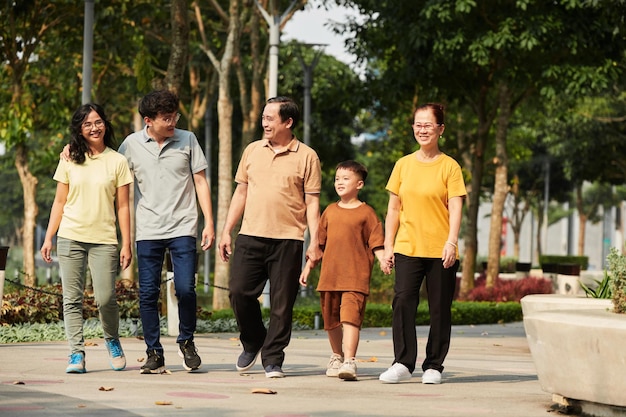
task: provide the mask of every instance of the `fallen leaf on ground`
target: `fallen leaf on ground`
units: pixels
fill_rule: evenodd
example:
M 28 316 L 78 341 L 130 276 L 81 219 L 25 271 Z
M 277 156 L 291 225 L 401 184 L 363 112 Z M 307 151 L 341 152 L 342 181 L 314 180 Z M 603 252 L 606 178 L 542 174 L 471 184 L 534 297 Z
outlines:
M 371 357 L 368 359 L 357 359 L 358 362 L 378 362 L 378 361 L 377 357 Z
M 14 380 L 13 385 L 24 385 L 26 384 L 22 381 L 15 381 Z
M 94 342 L 90 342 L 88 341 L 83 344 L 86 346 L 98 346 L 98 344 Z
M 137 358 L 137 362 L 142 362 L 146 359 L 143 357 L 139 358 Z
M 158 405 L 171 405 L 174 404 L 170 401 L 155 401 L 155 404 Z
M 114 387 L 106 387 L 102 386 L 98 389 L 101 391 L 110 391 L 114 390 Z
M 385 331 L 380 331 L 379 334 L 380 336 L 384 336 L 388 333 Z
M 277 394 L 277 392 L 268 388 L 255 388 L 250 391 L 254 394 Z

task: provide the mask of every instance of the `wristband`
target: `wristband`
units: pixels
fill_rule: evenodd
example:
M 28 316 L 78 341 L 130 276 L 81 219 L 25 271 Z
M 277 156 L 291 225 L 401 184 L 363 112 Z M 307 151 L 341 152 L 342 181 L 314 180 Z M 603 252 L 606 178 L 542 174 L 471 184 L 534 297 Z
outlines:
M 457 244 L 454 243 L 450 241 L 446 241 L 446 244 L 449 244 L 456 248 L 457 248 Z

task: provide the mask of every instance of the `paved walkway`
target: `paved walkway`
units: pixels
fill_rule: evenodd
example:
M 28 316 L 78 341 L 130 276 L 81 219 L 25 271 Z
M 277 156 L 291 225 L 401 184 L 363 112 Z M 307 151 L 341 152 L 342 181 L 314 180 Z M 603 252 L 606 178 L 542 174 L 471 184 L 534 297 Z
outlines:
M 391 364 L 393 351 L 390 329 L 363 329 L 358 355 L 358 381 L 351 382 L 325 377 L 325 368 L 330 352 L 325 333 L 321 331 L 294 331 L 283 368 L 287 376 L 282 379 L 266 379 L 259 361 L 247 374 L 239 375 L 233 365 L 241 349 L 236 334 L 196 335 L 196 344 L 204 363 L 201 370 L 191 373 L 185 371 L 178 356 L 175 338 L 163 337 L 166 363 L 170 373 L 158 375 L 140 375 L 139 370 L 145 349 L 143 340 L 132 338 L 122 339 L 128 366 L 125 371 L 116 372 L 109 369 L 106 350 L 102 339 L 91 340 L 87 350 L 87 374 L 64 374 L 67 358 L 67 343 L 59 342 L 0 345 L 0 416 L 115 416 L 120 417 L 143 416 L 305 417 L 323 416 L 344 417 L 367 416 L 508 416 L 531 417 L 547 416 L 552 406 L 551 396 L 541 390 L 527 344 L 522 323 L 501 325 L 454 326 L 452 343 L 441 385 L 421 385 L 419 366 L 412 381 L 400 384 L 381 384 L 377 376 Z M 423 356 L 427 326 L 418 328 L 419 362 Z M 255 388 L 268 388 L 276 394 L 251 393 Z

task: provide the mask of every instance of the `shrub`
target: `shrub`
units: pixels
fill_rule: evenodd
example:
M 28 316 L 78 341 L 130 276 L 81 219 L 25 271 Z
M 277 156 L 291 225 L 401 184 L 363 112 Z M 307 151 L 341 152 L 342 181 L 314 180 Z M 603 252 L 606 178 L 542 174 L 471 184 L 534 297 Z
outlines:
M 487 288 L 485 284 L 486 278 L 483 276 L 476 279 L 475 284 L 475 288 L 470 292 L 466 298 L 467 301 L 488 301 L 503 302 L 512 301 L 519 302 L 525 296 L 531 294 L 548 294 L 552 293 L 552 282 L 548 279 L 533 277 L 529 277 L 516 280 L 505 280 L 497 278 L 493 287 Z
M 588 266 L 588 256 L 559 255 L 541 255 L 539 261 L 542 266 L 545 264 L 575 264 L 580 265 L 582 270 L 586 270 Z
M 612 300 L 615 313 L 626 314 L 626 256 L 620 254 L 616 248 L 611 248 L 607 259 L 609 270 L 611 274 Z

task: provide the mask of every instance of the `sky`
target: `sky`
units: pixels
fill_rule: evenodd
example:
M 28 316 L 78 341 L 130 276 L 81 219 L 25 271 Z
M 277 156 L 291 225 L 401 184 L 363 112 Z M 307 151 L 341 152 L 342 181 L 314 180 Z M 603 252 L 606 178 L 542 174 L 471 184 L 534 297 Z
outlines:
M 343 22 L 347 20 L 345 16 L 356 13 L 350 9 L 334 6 L 329 10 L 320 9 L 312 7 L 310 2 L 305 10 L 296 12 L 292 18 L 288 21 L 283 30 L 280 39 L 284 41 L 294 39 L 305 43 L 328 44 L 324 48 L 325 53 L 335 56 L 339 60 L 353 67 L 355 62 L 355 57 L 346 52 L 344 44 L 344 36 L 334 34 L 331 29 L 325 26 L 328 21 Z M 314 2 L 315 5 L 320 2 Z

